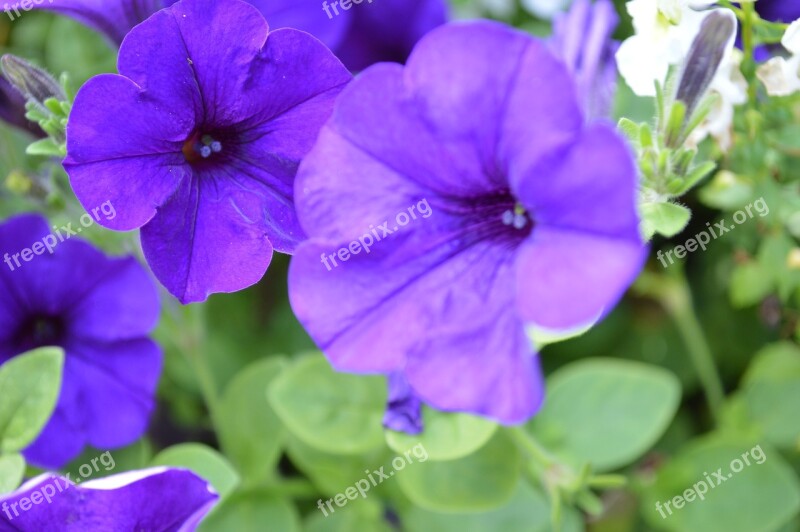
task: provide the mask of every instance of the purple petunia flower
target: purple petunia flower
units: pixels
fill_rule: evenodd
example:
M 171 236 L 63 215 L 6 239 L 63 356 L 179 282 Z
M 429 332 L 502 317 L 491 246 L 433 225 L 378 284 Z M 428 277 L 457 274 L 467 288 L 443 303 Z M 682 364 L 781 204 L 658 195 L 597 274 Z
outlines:
M 617 71 L 615 55 L 620 44 L 612 40 L 612 35 L 620 20 L 612 0 L 576 0 L 568 12 L 555 16 L 551 43 L 553 51 L 565 64 L 575 80 L 579 96 L 588 119 L 601 118 L 610 116 L 617 85 Z
M 297 222 L 293 201 L 293 182 L 300 159 L 309 151 L 337 96 L 352 77 L 337 58 L 317 40 L 303 32 L 289 28 L 270 32 L 263 17 L 251 6 L 238 0 L 184 0 L 153 16 L 129 33 L 119 53 L 119 75 L 100 75 L 87 82 L 77 94 L 68 125 L 66 169 L 77 197 L 87 209 L 110 199 L 120 212 L 114 220 L 99 220 L 108 228 L 125 231 L 140 228 L 144 254 L 156 277 L 183 303 L 202 301 L 211 293 L 240 291 L 262 279 L 274 251 L 290 253 L 304 236 Z
M 351 70 L 359 70 L 379 61 L 404 61 L 419 38 L 432 29 L 447 22 L 447 0 L 378 0 L 362 0 L 358 2 L 349 0 L 247 0 L 262 12 L 273 29 L 289 27 L 309 32 L 321 40 L 340 57 Z M 177 0 L 52 0 L 41 4 L 40 9 L 52 11 L 71 17 L 97 30 L 119 45 L 130 30 L 160 9 L 171 6 Z
M 29 481 L 14 493 L 0 497 L 0 532 L 40 532 L 44 531 L 77 532 L 91 531 L 118 532 L 140 531 L 183 532 L 193 531 L 219 498 L 208 483 L 190 471 L 170 468 L 153 468 L 148 470 L 134 471 L 87 482 L 77 485 L 67 479 L 51 474 L 45 474 Z
M 19 354 L 38 347 L 53 345 L 62 347 L 66 353 L 61 392 L 55 412 L 38 438 L 24 453 L 30 462 L 47 467 L 60 467 L 79 454 L 87 443 L 97 448 L 116 448 L 135 442 L 144 432 L 154 405 L 154 395 L 162 364 L 161 349 L 147 336 L 156 325 L 160 307 L 156 288 L 144 269 L 132 258 L 110 259 L 85 242 L 69 238 L 71 224 L 52 233 L 45 220 L 37 215 L 19 215 L 0 225 L 0 255 L 5 264 L 0 265 L 0 364 Z
M 528 324 L 558 331 L 593 322 L 612 307 L 641 268 L 646 252 L 639 233 L 636 205 L 637 176 L 632 153 L 610 124 L 586 125 L 570 74 L 541 41 L 496 23 L 476 22 L 444 26 L 421 39 L 405 66 L 381 63 L 368 69 L 342 93 L 332 117 L 298 173 L 296 196 L 299 218 L 310 239 L 299 247 L 290 267 L 290 298 L 297 316 L 336 369 L 349 372 L 403 374 L 415 396 L 439 410 L 474 412 L 508 424 L 527 420 L 540 406 L 544 387 L 538 361 L 525 330 Z M 405 407 L 401 389 L 393 399 Z

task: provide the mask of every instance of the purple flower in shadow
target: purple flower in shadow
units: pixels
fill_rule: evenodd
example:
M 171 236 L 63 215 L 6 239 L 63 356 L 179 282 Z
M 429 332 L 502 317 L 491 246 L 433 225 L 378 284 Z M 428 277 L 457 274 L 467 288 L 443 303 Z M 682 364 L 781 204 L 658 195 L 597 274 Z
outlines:
M 141 241 L 148 264 L 165 287 L 183 303 L 204 301 L 210 293 L 239 291 L 261 280 L 275 251 L 291 253 L 304 235 L 297 221 L 293 201 L 294 177 L 301 158 L 310 150 L 321 126 L 330 115 L 335 98 L 352 77 L 340 62 L 323 44 L 306 33 L 289 28 L 268 32 L 267 23 L 254 7 L 238 0 L 185 0 L 161 11 L 131 31 L 121 47 L 118 64 L 120 75 L 100 75 L 88 81 L 77 94 L 67 129 L 67 157 L 63 163 L 79 201 L 88 209 L 110 199 L 119 211 L 115 219 L 98 221 L 108 228 L 123 231 L 141 228 Z
M 315 147 L 301 165 L 296 184 L 297 216 L 310 239 L 299 246 L 290 268 L 290 298 L 295 313 L 336 369 L 347 372 L 402 374 L 416 397 L 437 409 L 475 413 L 507 423 L 522 423 L 538 410 L 543 394 L 542 375 L 526 331 L 527 324 L 560 331 L 591 323 L 610 310 L 640 270 L 647 252 L 639 233 L 636 205 L 637 175 L 632 153 L 611 125 L 586 125 L 569 70 L 537 39 L 492 22 L 451 24 L 427 34 L 412 52 L 407 65 L 381 64 L 368 68 L 342 94 Z M 422 203 L 430 213 L 408 223 L 412 205 L 419 212 Z
M 446 22 L 448 14 L 446 0 L 365 0 L 357 4 L 348 0 L 349 9 L 343 9 L 339 0 L 249 0 L 266 18 L 273 29 L 291 27 L 308 32 L 320 39 L 341 58 L 350 69 L 359 70 L 378 61 L 404 61 L 419 38 L 428 31 Z M 106 35 L 110 40 L 119 45 L 130 30 L 160 9 L 171 6 L 176 0 L 53 0 L 41 4 L 40 9 L 52 11 L 71 17 Z
M 0 254 L 5 262 L 0 267 L 0 364 L 19 354 L 38 347 L 53 345 L 62 347 L 66 353 L 62 387 L 55 412 L 36 441 L 24 453 L 33 464 L 47 467 L 60 467 L 79 454 L 87 443 L 97 448 L 117 448 L 134 442 L 145 432 L 154 404 L 154 396 L 162 365 L 162 351 L 148 336 L 157 323 L 160 307 L 156 287 L 144 269 L 132 258 L 110 259 L 87 243 L 73 238 L 61 242 L 40 215 L 19 215 L 0 225 Z M 58 234 L 66 238 L 68 233 L 59 229 Z M 48 254 L 47 243 L 54 252 Z
M 0 120 L 26 131 L 32 135 L 39 138 L 44 136 L 40 128 L 25 117 L 26 111 L 25 107 L 26 103 L 25 99 L 4 77 L 0 76 Z
M 800 2 L 793 0 L 758 0 L 755 5 L 756 10 L 762 18 L 776 22 L 790 23 L 800 18 Z
M 612 35 L 620 20 L 612 0 L 576 0 L 568 12 L 556 16 L 554 20 L 554 33 L 550 42 L 554 52 L 565 64 L 575 80 L 579 96 L 587 119 L 605 118 L 610 116 L 617 86 L 617 71 L 615 55 L 620 44 L 612 40 Z
M 94 531 L 113 532 L 148 531 L 171 532 L 192 532 L 219 499 L 208 483 L 190 471 L 170 468 L 154 468 L 146 470 L 134 471 L 77 484 L 57 475 L 47 474 L 32 479 L 12 494 L 0 497 L 0 531 L 40 532 L 45 531 L 74 532 Z

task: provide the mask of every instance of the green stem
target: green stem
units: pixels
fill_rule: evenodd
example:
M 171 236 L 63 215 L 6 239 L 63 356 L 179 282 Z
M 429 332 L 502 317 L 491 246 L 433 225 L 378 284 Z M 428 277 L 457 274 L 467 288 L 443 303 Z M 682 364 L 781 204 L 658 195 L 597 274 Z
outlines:
M 197 304 L 186 308 L 189 324 L 188 330 L 190 337 L 183 347 L 186 356 L 195 371 L 203 398 L 210 415 L 212 423 L 216 428 L 219 398 L 214 377 L 208 362 L 204 346 L 208 344 L 205 338 L 205 305 Z
M 757 96 L 756 69 L 754 35 L 754 26 L 756 18 L 756 13 L 753 1 L 745 1 L 741 3 L 743 8 L 742 17 L 742 36 L 744 52 L 743 73 L 748 82 L 748 94 L 749 106 L 751 110 L 755 109 L 757 101 Z
M 540 465 L 542 469 L 546 469 L 556 463 L 555 458 L 542 446 L 531 433 L 520 426 L 506 428 L 507 432 L 516 445 Z
M 689 353 L 690 358 L 701 382 L 714 423 L 718 421 L 719 413 L 725 398 L 724 389 L 711 351 L 694 308 L 688 283 L 682 268 L 675 266 L 668 277 L 647 273 L 643 274 L 637 284 L 637 290 L 658 300 L 674 321 Z

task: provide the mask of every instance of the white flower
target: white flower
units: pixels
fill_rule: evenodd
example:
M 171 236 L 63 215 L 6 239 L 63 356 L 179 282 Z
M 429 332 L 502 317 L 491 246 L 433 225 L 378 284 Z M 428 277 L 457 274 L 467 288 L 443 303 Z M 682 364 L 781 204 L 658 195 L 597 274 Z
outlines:
M 635 34 L 621 44 L 616 57 L 620 73 L 635 94 L 642 96 L 656 96 L 655 83 L 665 84 L 670 68 L 679 65 L 685 61 L 704 20 L 715 9 L 707 9 L 715 1 L 699 0 L 631 0 L 626 6 L 633 19 Z M 727 45 L 725 55 L 708 90 L 719 95 L 715 106 L 705 121 L 691 134 L 690 143 L 699 143 L 710 134 L 719 140 L 723 150 L 730 145 L 730 134 L 734 113 L 734 106 L 744 103 L 747 97 L 747 84 L 739 69 L 742 56 L 734 52 L 734 34 Z M 733 12 L 725 10 L 732 18 Z
M 793 55 L 788 59 L 781 57 L 774 57 L 759 67 L 757 71 L 757 75 L 764 85 L 771 96 L 789 96 L 800 89 L 800 18 L 789 26 L 782 39 L 781 44 Z
M 685 0 L 632 0 L 625 5 L 633 20 L 635 34 L 622 43 L 616 57 L 620 73 L 634 92 L 641 96 L 655 96 L 655 82 L 665 83 L 670 66 L 680 64 L 687 55 L 704 19 L 711 11 L 700 12 L 694 9 L 706 7 L 713 2 Z

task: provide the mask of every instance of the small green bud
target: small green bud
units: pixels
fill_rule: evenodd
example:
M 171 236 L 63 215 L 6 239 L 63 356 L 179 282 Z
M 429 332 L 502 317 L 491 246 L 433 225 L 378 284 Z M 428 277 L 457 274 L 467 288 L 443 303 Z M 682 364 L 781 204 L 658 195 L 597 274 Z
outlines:
M 684 123 L 686 115 L 686 105 L 681 101 L 676 101 L 671 108 L 665 129 L 665 146 L 672 148 L 678 148 L 680 143 L 684 127 Z

